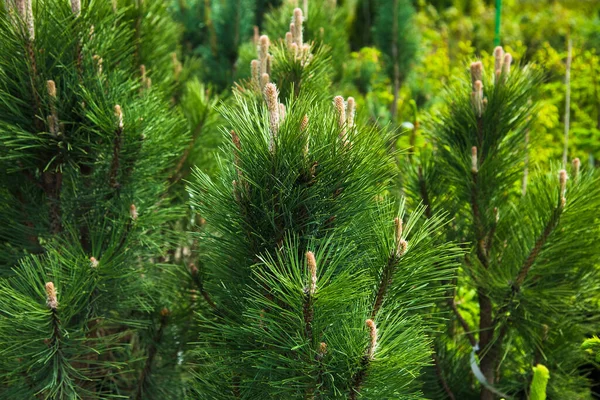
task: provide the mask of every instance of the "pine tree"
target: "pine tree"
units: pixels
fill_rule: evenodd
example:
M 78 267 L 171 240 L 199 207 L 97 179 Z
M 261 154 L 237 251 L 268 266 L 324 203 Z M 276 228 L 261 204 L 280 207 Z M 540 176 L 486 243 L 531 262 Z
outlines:
M 233 83 L 233 79 L 236 75 L 238 52 L 239 47 L 251 37 L 255 20 L 256 0 L 213 0 L 209 1 L 201 0 L 178 0 L 176 16 L 185 27 L 184 44 L 202 59 L 202 79 L 211 83 L 219 89 L 226 89 Z
M 600 254 L 596 242 L 600 233 L 592 218 L 600 203 L 600 187 L 597 172 L 583 170 L 577 158 L 567 169 L 538 170 L 531 178 L 525 194 L 520 190 L 525 156 L 525 136 L 536 111 L 536 89 L 540 81 L 540 73 L 533 65 L 512 67 L 512 57 L 499 47 L 494 52 L 494 63 L 485 68 L 481 61 L 471 63 L 469 77 L 465 76 L 445 93 L 447 108 L 434 118 L 427 130 L 434 147 L 431 153 L 423 155 L 415 167 L 407 190 L 416 201 L 422 201 L 426 207 L 425 215 L 430 216 L 435 211 L 445 210 L 454 216 L 454 222 L 446 226 L 446 239 L 470 244 L 458 274 L 457 291 L 446 307 L 454 312 L 454 318 L 437 341 L 436 379 L 439 392 L 431 391 L 430 396 L 466 399 L 472 398 L 493 399 L 502 394 L 525 398 L 532 376 L 532 366 L 542 363 L 552 372 L 547 391 L 550 398 L 590 398 L 589 387 L 578 371 L 586 360 L 578 345 L 599 327 L 590 316 L 597 312 L 592 301 L 599 272 L 594 266 Z
M 375 41 L 380 50 L 387 56 L 387 64 L 388 74 L 393 83 L 393 101 L 391 107 L 391 115 L 392 121 L 396 120 L 400 87 L 406 78 L 417 53 L 419 39 L 418 32 L 415 28 L 415 11 L 410 0 L 377 0 L 377 12 L 375 18 L 374 33 Z
M 167 179 L 182 149 L 187 129 L 182 114 L 169 106 L 169 88 L 174 68 L 170 54 L 177 50 L 154 28 L 172 26 L 158 1 L 138 8 L 120 3 L 43 0 L 8 0 L 0 8 L 0 32 L 3 42 L 0 52 L 0 162 L 4 172 L 0 177 L 0 272 L 0 398 L 17 399 L 182 398 L 183 389 L 178 353 L 185 344 L 185 329 L 170 323 L 179 318 L 180 310 L 174 284 L 182 275 L 166 264 L 164 256 L 171 246 L 171 234 L 167 226 L 182 216 L 182 208 L 171 205 Z M 147 68 L 143 75 L 142 61 Z
M 293 0 L 284 3 L 278 8 L 274 9 L 265 15 L 264 33 L 270 37 L 279 38 L 288 31 L 292 32 L 292 25 L 299 25 L 295 17 L 289 18 L 295 14 L 294 9 L 302 10 L 303 26 L 303 43 L 308 44 L 314 43 L 313 52 L 317 52 L 319 48 L 323 47 L 325 52 L 330 55 L 330 63 L 333 74 L 332 78 L 334 82 L 339 81 L 350 51 L 349 42 L 348 24 L 350 19 L 350 7 L 352 2 L 342 5 L 338 5 L 336 0 L 329 0 L 317 2 Z
M 223 132 L 231 138 L 220 158 L 221 169 L 214 179 L 197 169 L 190 191 L 192 206 L 206 221 L 206 229 L 200 234 L 202 269 L 194 272 L 206 307 L 199 308 L 195 397 L 210 399 L 261 398 L 374 398 L 419 398 L 421 369 L 431 361 L 429 333 L 440 315 L 430 313 L 435 302 L 446 293 L 452 270 L 461 253 L 456 246 L 438 237 L 445 220 L 438 214 L 423 223 L 418 223 L 423 207 L 408 216 L 403 205 L 387 199 L 394 164 L 378 131 L 355 118 L 353 99 L 322 99 L 327 87 L 303 83 L 297 94 L 289 93 L 283 105 L 276 85 L 266 76 L 261 97 L 245 86 L 234 92 L 235 101 L 221 109 L 226 122 Z M 303 42 L 295 35 L 291 44 Z M 299 66 L 308 68 L 313 59 Z

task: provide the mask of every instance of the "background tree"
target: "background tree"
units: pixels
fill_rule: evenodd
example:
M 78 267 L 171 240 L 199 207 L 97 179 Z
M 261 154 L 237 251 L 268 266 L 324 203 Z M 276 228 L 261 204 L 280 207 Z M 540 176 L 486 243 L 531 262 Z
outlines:
M 179 316 L 171 286 L 176 272 L 162 258 L 173 244 L 168 224 L 182 216 L 182 209 L 170 204 L 167 179 L 185 139 L 186 131 L 182 115 L 168 104 L 169 93 L 161 91 L 172 77 L 159 73 L 173 67 L 165 40 L 159 46 L 145 47 L 147 20 L 155 27 L 167 27 L 169 14 L 154 13 L 151 19 L 132 6 L 97 2 L 39 0 L 4 2 L 0 10 L 0 33 L 4 40 L 0 55 L 0 162 L 4 172 L 0 178 L 1 263 L 0 310 L 0 393 L 2 398 L 25 399 L 107 398 L 124 395 L 133 398 L 181 398 L 184 391 L 178 353 L 187 342 L 185 324 L 172 324 Z M 147 64 L 147 75 L 141 74 L 141 56 Z M 152 3 L 145 12 L 165 10 Z
M 492 399 L 503 393 L 520 397 L 526 394 L 534 365 L 541 361 L 550 371 L 549 396 L 559 398 L 589 398 L 589 387 L 576 370 L 586 361 L 578 345 L 597 328 L 592 316 L 596 305 L 592 302 L 598 271 L 594 266 L 600 254 L 592 245 L 600 232 L 589 220 L 590 211 L 598 208 L 598 175 L 581 169 L 577 158 L 569 170 L 537 171 L 524 196 L 519 189 L 525 153 L 524 137 L 535 111 L 539 73 L 531 66 L 511 68 L 511 56 L 496 48 L 494 65 L 472 62 L 470 80 L 464 78 L 447 92 L 448 109 L 437 116 L 427 130 L 434 145 L 433 156 L 424 158 L 419 165 L 409 190 L 417 198 L 425 202 L 429 212 L 442 209 L 455 214 L 455 222 L 448 226 L 447 238 L 471 243 L 459 274 L 455 299 L 448 304 L 456 316 L 439 342 L 442 373 L 446 371 L 445 393 L 460 398 Z M 480 395 L 476 395 L 464 381 L 470 379 L 459 371 L 468 372 L 470 346 L 480 359 L 474 375 L 480 382 Z M 467 300 L 473 295 L 479 307 L 472 307 Z
M 391 118 L 395 123 L 397 113 L 398 103 L 398 99 L 400 88 L 410 69 L 418 50 L 418 33 L 414 27 L 414 21 L 413 21 L 415 10 L 409 0 L 379 0 L 377 4 L 377 12 L 375 20 L 375 40 L 378 46 L 387 58 L 389 75 L 393 83 L 393 101 L 391 107 Z

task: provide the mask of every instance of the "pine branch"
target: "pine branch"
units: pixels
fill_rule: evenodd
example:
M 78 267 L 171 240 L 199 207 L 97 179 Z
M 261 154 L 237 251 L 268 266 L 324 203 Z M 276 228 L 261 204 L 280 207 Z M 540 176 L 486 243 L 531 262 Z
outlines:
M 418 167 L 418 172 L 419 190 L 423 204 L 425 207 L 425 216 L 430 220 L 433 214 L 432 206 L 430 202 L 427 186 L 425 179 L 424 179 L 422 167 L 420 164 Z
M 205 289 L 198 269 L 195 265 L 192 264 L 190 269 L 193 281 L 196 285 L 202 296 L 206 302 L 218 315 L 222 315 L 221 311 L 219 310 L 217 306 L 212 299 L 209 294 Z
M 136 400 L 142 400 L 150 376 L 152 372 L 153 362 L 158 350 L 158 346 L 161 342 L 163 338 L 165 328 L 168 322 L 168 318 L 171 312 L 167 308 L 163 308 L 160 313 L 160 320 L 159 327 L 154 336 L 148 348 L 146 361 L 138 382 L 138 385 L 135 397 Z
M 366 324 L 369 329 L 370 342 L 367 347 L 365 354 L 361 359 L 359 368 L 352 377 L 349 398 L 352 400 L 356 400 L 359 395 L 368 371 L 368 368 L 373 358 L 378 342 L 378 332 L 375 323 L 372 319 L 367 319 Z
M 117 127 L 115 130 L 115 134 L 113 142 L 113 156 L 110 168 L 109 178 L 110 186 L 114 188 L 118 188 L 120 186 L 117 178 L 120 162 L 120 156 L 122 144 L 123 122 L 123 114 L 120 105 L 115 105 L 115 115 L 117 118 Z
M 464 331 L 472 347 L 476 346 L 477 342 L 472 332 L 473 332 L 464 318 L 458 309 L 458 308 L 453 296 L 447 301 L 450 307 L 456 316 Z
M 437 377 L 448 398 L 448 399 L 453 400 L 457 400 L 456 399 L 443 374 L 442 368 L 441 367 L 439 363 L 439 360 L 434 352 L 433 354 L 432 352 L 432 358 L 436 372 Z

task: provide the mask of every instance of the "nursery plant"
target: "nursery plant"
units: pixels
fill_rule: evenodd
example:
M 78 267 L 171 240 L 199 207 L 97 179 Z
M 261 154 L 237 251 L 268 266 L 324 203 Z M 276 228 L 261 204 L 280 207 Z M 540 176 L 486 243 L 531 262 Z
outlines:
M 530 174 L 525 173 L 526 143 L 525 138 L 536 113 L 537 92 L 542 76 L 534 65 L 512 66 L 512 56 L 499 47 L 494 50 L 494 59 L 472 62 L 469 75 L 460 76 L 445 94 L 447 108 L 433 117 L 427 129 L 428 139 L 433 142 L 433 151 L 421 154 L 406 191 L 417 201 L 425 205 L 425 218 L 443 209 L 454 216 L 453 223 L 445 225 L 445 239 L 465 244 L 466 254 L 462 260 L 456 283 L 456 290 L 444 307 L 455 314 L 436 343 L 435 379 L 438 391 L 428 390 L 429 396 L 461 399 L 478 398 L 485 400 L 506 397 L 525 398 L 536 366 L 540 362 L 550 371 L 548 394 L 550 398 L 590 398 L 589 386 L 581 369 L 586 361 L 584 352 L 578 349 L 584 339 L 597 332 L 597 305 L 593 302 L 597 290 L 599 249 L 594 244 L 598 239 L 597 212 L 600 200 L 600 187 L 597 173 L 584 168 L 578 158 L 565 166 L 554 165 L 546 171 L 529 165 Z
M 440 214 L 418 224 L 423 207 L 408 216 L 402 203 L 392 201 L 387 195 L 390 188 L 394 164 L 379 133 L 356 119 L 353 98 L 322 99 L 318 91 L 327 89 L 304 84 L 281 103 L 277 86 L 266 77 L 262 95 L 248 95 L 249 88 L 234 91 L 235 101 L 221 109 L 226 122 L 222 132 L 231 138 L 220 157 L 220 172 L 213 180 L 198 169 L 190 190 L 193 208 L 206 220 L 206 229 L 200 234 L 202 267 L 195 267 L 205 307 L 199 308 L 200 335 L 196 344 L 195 395 L 199 398 L 224 399 L 247 398 L 419 398 L 419 374 L 430 361 L 431 328 L 438 322 L 439 315 L 430 313 L 436 300 L 446 292 L 460 249 L 439 236 L 446 221 Z M 301 68 L 309 68 L 310 58 Z
M 42 0 L 10 0 L 0 5 L 0 164 L 0 222 L 0 397 L 6 399 L 33 399 L 180 398 L 183 392 L 176 355 L 185 343 L 185 329 L 172 328 L 171 322 L 177 319 L 177 303 L 170 303 L 175 272 L 168 273 L 165 255 L 173 243 L 167 225 L 181 217 L 183 209 L 170 203 L 167 180 L 183 147 L 187 132 L 183 116 L 169 105 L 170 93 L 160 90 L 174 80 L 165 71 L 174 69 L 170 55 L 177 47 L 168 48 L 167 39 L 146 47 L 146 24 L 167 27 L 169 14 L 157 12 L 157 3 L 150 5 L 152 20 L 133 3 Z M 140 62 L 147 62 L 146 75 Z

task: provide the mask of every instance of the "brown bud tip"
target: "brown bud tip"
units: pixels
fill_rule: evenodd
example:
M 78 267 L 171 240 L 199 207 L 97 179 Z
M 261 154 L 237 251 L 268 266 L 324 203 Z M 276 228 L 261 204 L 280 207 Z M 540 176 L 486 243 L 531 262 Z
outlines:
M 90 257 L 90 264 L 92 268 L 96 268 L 99 264 L 98 260 L 94 257 Z
M 170 314 L 171 313 L 169 309 L 165 307 L 160 311 L 161 318 L 162 317 L 168 317 Z
M 199 271 L 195 264 L 193 263 L 189 263 L 190 273 L 194 276 L 198 275 Z
M 477 147 L 475 146 L 473 146 L 471 150 L 472 171 L 474 173 L 478 172 L 478 166 Z
M 483 90 L 483 85 L 481 80 L 476 80 L 474 84 L 474 90 L 477 92 L 479 92 Z
M 300 131 L 302 132 L 306 131 L 307 127 L 308 127 L 309 119 L 307 115 L 305 114 L 302 119 L 300 125 Z
M 367 351 L 367 355 L 369 359 L 372 359 L 377 346 L 378 337 L 378 333 L 377 328 L 375 322 L 371 319 L 367 319 L 366 322 L 366 326 L 367 326 L 369 330 L 370 340 L 371 338 L 369 347 Z
M 325 355 L 327 352 L 327 344 L 324 342 L 320 342 L 319 348 L 319 352 L 321 355 Z
M 399 242 L 399 244 L 397 252 L 397 256 L 400 257 L 407 253 L 406 252 L 408 247 L 408 243 L 406 240 L 402 239 Z
M 317 269 L 316 260 L 313 252 L 309 251 L 306 252 L 306 257 L 308 269 L 310 274 L 310 282 L 309 293 L 313 296 L 316 290 L 317 276 Z
M 47 296 L 47 306 L 52 309 L 55 310 L 58 306 L 57 295 L 55 287 L 53 283 L 54 282 L 48 282 L 45 284 L 45 288 Z
M 136 220 L 138 218 L 138 214 L 137 207 L 136 208 L 135 204 L 131 204 L 130 207 L 130 215 L 133 220 Z
M 232 138 L 232 141 L 235 146 L 237 150 L 241 150 L 241 145 L 239 137 L 235 131 L 231 129 L 230 133 Z
M 143 64 L 141 65 L 140 66 L 140 71 L 142 78 L 142 80 L 145 80 L 146 78 L 146 68 L 144 64 Z
M 293 43 L 293 36 L 291 32 L 286 32 L 285 38 L 286 44 L 286 45 L 289 49 Z
M 47 83 L 47 90 L 50 97 L 55 98 L 56 98 L 57 95 L 55 81 L 51 80 L 48 80 Z
M 123 128 L 123 115 L 122 110 L 120 105 L 115 105 L 114 109 L 115 113 L 115 115 L 117 118 L 118 127 L 121 129 Z

